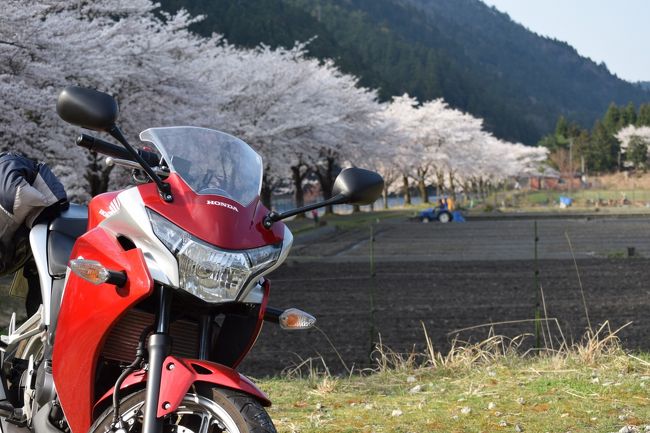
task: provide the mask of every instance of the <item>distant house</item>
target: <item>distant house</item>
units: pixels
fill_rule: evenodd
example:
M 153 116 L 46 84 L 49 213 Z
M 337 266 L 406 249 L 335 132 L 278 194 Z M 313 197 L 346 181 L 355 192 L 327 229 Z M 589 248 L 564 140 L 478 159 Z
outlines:
M 558 186 L 563 182 L 559 172 L 549 167 L 542 167 L 542 168 L 528 172 L 526 175 L 519 178 L 518 183 L 523 186 L 524 185 L 533 190 L 548 189 L 558 189 Z

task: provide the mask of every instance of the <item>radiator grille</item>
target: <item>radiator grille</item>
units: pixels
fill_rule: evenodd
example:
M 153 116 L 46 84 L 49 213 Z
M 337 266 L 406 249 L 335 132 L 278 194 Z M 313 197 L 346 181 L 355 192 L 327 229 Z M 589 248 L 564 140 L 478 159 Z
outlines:
M 114 327 L 109 334 L 103 348 L 102 355 L 105 359 L 114 360 L 122 362 L 131 362 L 135 357 L 139 337 L 142 331 L 154 322 L 154 315 L 149 313 L 135 310 L 130 310 Z M 198 323 L 178 319 L 170 325 L 170 332 L 172 339 L 172 354 L 179 357 L 198 358 L 199 334 Z

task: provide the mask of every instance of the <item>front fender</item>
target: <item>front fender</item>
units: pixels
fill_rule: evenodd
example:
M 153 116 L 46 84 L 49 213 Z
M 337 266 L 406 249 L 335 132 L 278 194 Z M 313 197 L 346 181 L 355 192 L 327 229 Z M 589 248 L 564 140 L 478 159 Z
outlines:
M 196 382 L 209 383 L 227 388 L 241 391 L 259 400 L 263 406 L 270 406 L 271 402 L 266 395 L 247 378 L 231 368 L 208 361 L 182 359 L 172 356 L 168 356 L 163 363 L 159 400 L 159 406 L 157 410 L 157 416 L 162 417 L 175 411 L 190 388 Z M 123 390 L 144 384 L 148 381 L 146 372 L 138 371 L 128 375 L 119 389 Z M 112 388 L 97 401 L 95 408 L 99 407 L 114 394 Z

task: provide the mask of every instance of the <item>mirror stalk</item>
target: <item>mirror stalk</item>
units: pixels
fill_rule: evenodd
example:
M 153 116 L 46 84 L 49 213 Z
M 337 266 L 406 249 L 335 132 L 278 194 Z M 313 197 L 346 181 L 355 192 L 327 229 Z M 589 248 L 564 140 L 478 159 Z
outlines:
M 151 180 L 157 185 L 160 197 L 166 202 L 173 202 L 173 197 L 171 193 L 171 188 L 169 184 L 162 181 L 159 176 L 155 174 L 155 173 L 149 165 L 131 145 L 130 145 L 117 125 L 113 125 L 107 132 L 122 144 L 142 168 Z
M 278 213 L 273 211 L 266 215 L 263 221 L 263 225 L 266 229 L 270 229 L 275 222 L 302 213 L 315 209 L 330 205 L 345 203 L 346 197 L 340 194 L 327 200 L 287 211 L 282 213 Z

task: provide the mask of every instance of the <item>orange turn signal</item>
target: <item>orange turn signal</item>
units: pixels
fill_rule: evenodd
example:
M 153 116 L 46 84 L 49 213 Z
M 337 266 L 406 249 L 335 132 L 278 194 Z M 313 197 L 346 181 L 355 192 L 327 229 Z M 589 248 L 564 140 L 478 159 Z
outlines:
M 289 330 L 295 330 L 308 329 L 314 326 L 316 318 L 305 312 L 301 310 L 295 308 L 291 308 L 284 311 L 279 317 L 279 323 L 282 329 Z
M 104 283 L 113 284 L 121 288 L 126 282 L 126 275 L 122 272 L 109 270 L 99 262 L 94 260 L 88 260 L 82 258 L 74 259 L 69 261 L 70 270 L 83 279 L 93 284 L 98 285 Z

